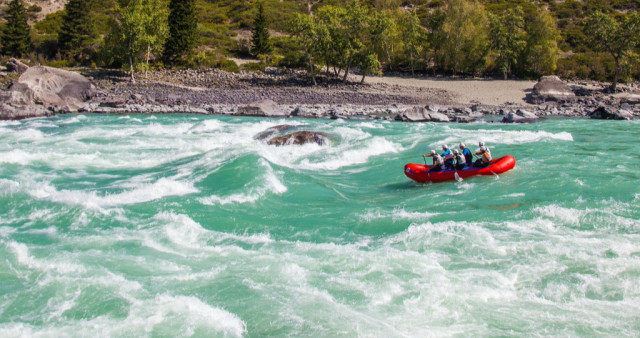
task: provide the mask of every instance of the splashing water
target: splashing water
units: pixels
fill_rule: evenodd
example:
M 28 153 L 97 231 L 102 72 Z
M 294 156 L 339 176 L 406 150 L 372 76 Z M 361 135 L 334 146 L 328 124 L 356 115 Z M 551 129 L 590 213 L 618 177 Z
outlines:
M 314 120 L 283 120 L 179 115 L 145 116 L 70 115 L 0 124 L 0 336 L 187 336 L 500 336 L 504 335 L 639 336 L 640 327 L 640 151 L 634 146 L 640 135 L 637 122 L 570 120 L 548 120 L 531 125 L 453 124 L 416 124 Z M 404 177 L 402 169 L 406 162 L 421 162 L 421 155 L 439 144 L 475 143 L 486 140 L 495 156 L 510 154 L 519 159 L 515 169 L 498 177 L 472 177 L 460 182 L 419 185 Z M 255 139 L 255 134 L 284 123 L 330 135 L 330 144 L 276 147 Z

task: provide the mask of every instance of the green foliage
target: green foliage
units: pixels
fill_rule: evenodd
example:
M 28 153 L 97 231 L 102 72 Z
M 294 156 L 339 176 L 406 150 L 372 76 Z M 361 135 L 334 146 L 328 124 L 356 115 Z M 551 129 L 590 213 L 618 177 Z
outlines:
M 490 36 L 491 47 L 496 56 L 495 62 L 499 70 L 504 76 L 505 79 L 512 74 L 513 69 L 527 45 L 526 34 L 524 28 L 525 24 L 522 11 L 518 6 L 514 9 L 510 9 L 501 14 L 489 14 Z
M 487 22 L 487 15 L 482 5 L 478 2 L 465 0 L 447 0 L 441 14 L 437 18 L 434 34 L 434 48 L 436 56 L 436 60 L 443 70 L 456 74 L 460 72 L 470 74 L 478 72 L 484 68 L 486 56 L 489 50 L 489 42 Z
M 120 0 L 115 10 L 115 17 L 110 35 L 106 39 L 107 43 L 105 47 L 114 49 L 112 55 L 120 60 L 112 60 L 113 63 L 127 64 L 133 81 L 134 69 L 148 69 L 152 54 L 160 54 L 168 32 L 167 17 L 168 13 L 166 0 Z
M 539 10 L 526 24 L 526 29 L 527 34 L 526 41 L 526 46 L 520 58 L 519 65 L 520 66 L 519 73 L 522 75 L 531 75 L 536 76 L 553 74 L 556 69 L 559 52 L 558 43 L 560 36 L 556 26 L 555 20 L 547 10 Z
M 38 33 L 43 34 L 53 34 L 57 35 L 61 28 L 65 13 L 64 11 L 60 11 L 53 13 L 49 14 L 42 20 L 34 24 L 33 26 Z
M 91 57 L 90 46 L 96 35 L 88 1 L 82 0 L 70 0 L 65 6 L 65 13 L 62 19 L 62 23 L 58 37 L 58 43 L 60 52 L 63 56 L 77 60 L 86 60 Z
M 6 18 L 7 22 L 3 29 L 0 38 L 2 46 L 2 54 L 17 57 L 21 57 L 28 53 L 32 46 L 30 32 L 30 27 L 27 22 L 28 17 L 27 13 L 27 9 L 23 0 L 12 0 L 8 5 L 6 11 Z
M 272 48 L 268 38 L 270 37 L 264 12 L 264 7 L 261 1 L 258 5 L 258 11 L 253 24 L 252 35 L 252 44 L 251 51 L 254 55 L 269 54 L 272 52 Z
M 614 75 L 612 86 L 614 92 L 622 70 L 628 57 L 632 54 L 634 49 L 640 45 L 640 14 L 637 12 L 629 13 L 616 18 L 598 11 L 589 16 L 585 23 L 585 33 L 588 38 L 587 40 L 593 50 L 608 53 L 612 58 L 615 64 Z
M 197 26 L 197 18 L 196 13 L 195 0 L 170 0 L 169 5 L 169 9 L 170 13 L 168 18 L 169 36 L 166 42 L 163 57 L 164 61 L 168 64 L 176 64 L 182 61 L 193 52 L 198 43 Z
M 409 68 L 413 76 L 419 63 L 426 63 L 424 55 L 429 46 L 429 44 L 427 32 L 420 24 L 419 18 L 415 12 L 406 12 L 400 16 L 398 25 L 400 28 L 400 34 L 403 44 L 403 49 L 402 58 Z

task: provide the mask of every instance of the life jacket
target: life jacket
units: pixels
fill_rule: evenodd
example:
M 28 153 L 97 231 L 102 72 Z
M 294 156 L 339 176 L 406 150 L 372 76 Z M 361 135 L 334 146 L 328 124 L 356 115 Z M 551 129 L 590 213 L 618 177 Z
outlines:
M 463 154 L 465 158 L 466 163 L 470 164 L 473 163 L 473 154 L 472 154 L 470 149 L 469 148 L 465 148 L 463 151 Z
M 482 155 L 482 162 L 486 164 L 487 163 L 491 162 L 492 158 L 489 148 L 486 148 Z
M 460 165 L 464 165 L 466 164 L 466 160 L 465 159 L 461 154 L 456 154 L 458 155 L 454 155 L 455 163 L 457 166 Z
M 443 157 L 445 161 L 453 158 L 453 157 L 452 153 L 450 149 L 446 149 L 441 155 Z
M 442 165 L 444 163 L 443 159 L 439 154 L 435 154 L 434 156 L 433 154 L 433 165 Z

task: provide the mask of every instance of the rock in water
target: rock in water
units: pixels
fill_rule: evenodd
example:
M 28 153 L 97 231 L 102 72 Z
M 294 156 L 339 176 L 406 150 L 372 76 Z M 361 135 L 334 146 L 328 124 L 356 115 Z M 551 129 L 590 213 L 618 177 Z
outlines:
M 234 115 L 248 116 L 269 117 L 285 117 L 290 114 L 283 109 L 275 102 L 271 100 L 263 100 L 261 101 L 255 102 L 245 106 L 239 107 L 237 111 Z
M 12 95 L 11 99 L 11 103 L 18 105 L 31 105 L 35 104 L 53 108 L 57 111 L 75 112 L 84 107 L 84 102 L 93 96 L 95 91 L 93 86 L 89 80 L 80 74 L 73 72 L 55 68 L 40 66 L 30 68 L 22 74 L 18 80 L 14 83 L 10 89 Z
M 274 137 L 267 142 L 267 144 L 272 145 L 278 146 L 289 145 L 302 145 L 310 143 L 315 143 L 319 145 L 324 145 L 328 143 L 328 138 L 327 134 L 319 132 L 307 131 L 299 131 L 295 132 L 281 136 Z
M 432 111 L 428 106 L 427 108 L 421 107 L 413 107 L 406 110 L 400 115 L 396 116 L 395 120 L 409 122 L 451 122 L 448 116 L 442 113 L 436 111 Z
M 586 115 L 593 119 L 616 120 L 633 120 L 633 115 L 630 111 L 621 109 L 621 111 L 611 107 L 601 106 Z
M 254 138 L 258 140 L 264 140 L 284 131 L 296 128 L 296 126 L 292 125 L 276 125 L 278 126 L 271 127 L 260 133 L 255 136 Z
M 533 93 L 530 99 L 530 103 L 539 104 L 548 101 L 564 102 L 575 100 L 575 94 L 568 85 L 557 76 L 543 76 L 533 88 Z
M 536 115 L 528 111 L 519 109 L 517 112 L 513 113 L 514 112 L 509 112 L 502 120 L 503 123 L 528 123 L 537 121 L 540 118 Z

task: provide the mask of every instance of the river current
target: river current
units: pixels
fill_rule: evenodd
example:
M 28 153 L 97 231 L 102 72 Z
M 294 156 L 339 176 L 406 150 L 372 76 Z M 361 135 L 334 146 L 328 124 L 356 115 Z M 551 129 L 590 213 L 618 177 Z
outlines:
M 0 121 L 0 336 L 240 336 L 385 337 L 474 336 L 640 336 L 640 123 L 554 118 L 526 125 L 405 123 L 372 121 L 269 119 L 182 115 L 147 116 L 66 115 L 13 122 Z M 474 151 L 479 140 L 486 141 L 495 157 L 511 154 L 519 161 L 513 170 L 499 176 L 468 178 L 460 182 L 416 184 L 403 175 L 403 164 L 423 161 L 421 155 L 442 145 L 466 142 Z M 330 134 L 330 144 L 275 147 L 253 138 L 261 131 L 280 124 L 291 124 Z

